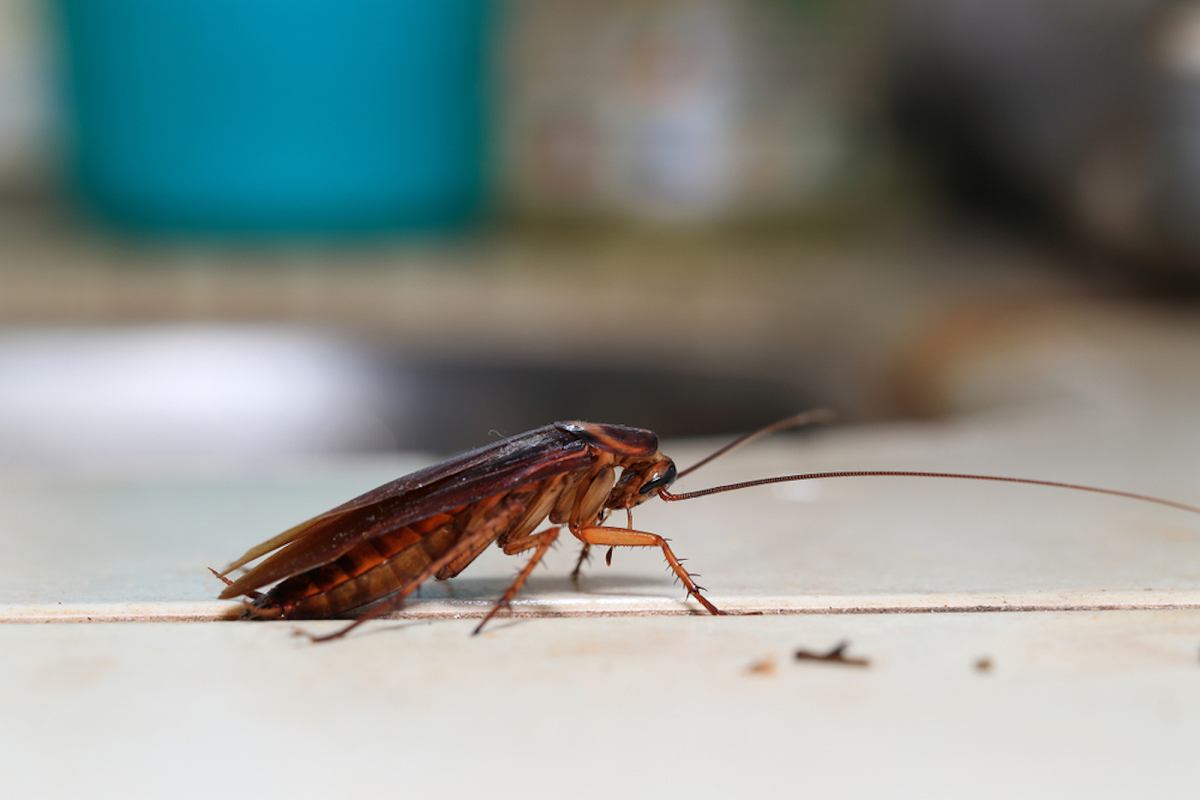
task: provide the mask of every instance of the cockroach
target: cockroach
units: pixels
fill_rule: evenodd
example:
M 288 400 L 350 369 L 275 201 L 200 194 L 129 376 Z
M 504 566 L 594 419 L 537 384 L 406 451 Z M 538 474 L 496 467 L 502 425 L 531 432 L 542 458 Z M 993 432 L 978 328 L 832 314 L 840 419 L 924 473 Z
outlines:
M 515 578 L 473 631 L 477 633 L 514 598 L 564 528 L 584 545 L 571 576 L 576 579 L 592 547 L 631 547 L 658 548 L 690 597 L 711 614 L 721 614 L 663 536 L 634 528 L 632 509 L 653 496 L 672 502 L 773 483 L 848 477 L 916 477 L 1008 482 L 1112 495 L 1200 514 L 1200 507 L 1132 492 L 1055 481 L 963 473 L 887 470 L 817 472 L 776 476 L 679 493 L 669 491 L 674 481 L 762 434 L 828 421 L 831 413 L 819 409 L 790 417 L 738 438 L 682 471 L 660 449 L 654 432 L 624 425 L 575 421 L 557 422 L 497 441 L 397 479 L 308 520 L 250 549 L 216 576 L 227 584 L 219 598 L 247 597 L 245 616 L 266 619 L 297 619 L 354 616 L 353 621 L 330 635 L 309 637 L 315 642 L 339 638 L 366 621 L 393 611 L 427 580 L 454 578 L 494 542 L 509 556 L 533 551 Z M 625 511 L 625 527 L 605 524 L 611 512 Z M 234 580 L 226 576 L 264 555 L 268 557 Z

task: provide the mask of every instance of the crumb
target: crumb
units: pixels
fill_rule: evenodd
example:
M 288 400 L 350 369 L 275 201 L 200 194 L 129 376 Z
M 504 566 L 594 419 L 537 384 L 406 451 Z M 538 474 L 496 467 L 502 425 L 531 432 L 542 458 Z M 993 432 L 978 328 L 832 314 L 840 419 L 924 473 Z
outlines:
M 987 673 L 991 671 L 993 667 L 993 660 L 989 657 L 980 657 L 975 661 L 973 666 L 976 672 L 983 673 Z
M 854 667 L 867 667 L 871 664 L 869 659 L 862 657 L 848 657 L 845 652 L 849 646 L 849 641 L 843 641 L 826 653 L 816 653 L 802 649 L 795 651 L 794 659 L 798 661 L 816 661 Z
M 773 675 L 776 671 L 776 664 L 774 658 L 768 657 L 753 662 L 747 666 L 746 671 L 751 674 L 766 675 Z

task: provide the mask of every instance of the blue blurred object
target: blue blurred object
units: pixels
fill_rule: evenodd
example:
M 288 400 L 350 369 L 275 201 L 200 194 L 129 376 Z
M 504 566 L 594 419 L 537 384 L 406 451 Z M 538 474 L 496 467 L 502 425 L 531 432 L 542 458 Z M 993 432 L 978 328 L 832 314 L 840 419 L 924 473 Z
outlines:
M 57 0 L 62 41 L 68 174 L 83 202 L 112 224 L 154 231 L 237 233 L 292 233 L 446 229 L 466 224 L 477 216 L 484 192 L 485 64 L 490 15 L 487 0 Z

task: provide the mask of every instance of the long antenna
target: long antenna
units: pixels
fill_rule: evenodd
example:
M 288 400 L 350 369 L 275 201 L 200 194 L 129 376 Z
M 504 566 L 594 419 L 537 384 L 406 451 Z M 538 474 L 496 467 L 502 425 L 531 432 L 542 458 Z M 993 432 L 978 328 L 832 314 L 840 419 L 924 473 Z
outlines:
M 1013 483 L 1065 489 L 1115 496 L 1168 507 L 1200 515 L 1200 506 L 1133 492 L 1064 482 L 1001 476 L 961 473 L 887 470 L 855 470 L 847 471 L 817 472 L 778 476 L 735 483 L 682 493 L 673 493 L 664 488 L 657 491 L 664 501 L 673 502 L 763 485 L 795 481 L 859 477 L 909 477 L 955 479 Z
M 770 433 L 816 424 L 827 424 L 835 418 L 835 413 L 828 409 L 815 409 L 797 414 L 741 436 L 683 470 L 678 472 L 676 477 L 680 478 L 694 471 L 721 456 L 741 446 Z

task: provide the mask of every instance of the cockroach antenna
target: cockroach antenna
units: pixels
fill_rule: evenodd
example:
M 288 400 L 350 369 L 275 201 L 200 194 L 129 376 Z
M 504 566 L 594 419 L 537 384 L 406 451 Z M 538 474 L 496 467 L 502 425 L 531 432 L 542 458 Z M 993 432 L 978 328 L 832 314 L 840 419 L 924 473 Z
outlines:
M 1200 506 L 1150 495 L 1122 490 L 1059 481 L 968 473 L 898 470 L 841 470 L 784 475 L 744 481 L 686 492 L 674 493 L 664 486 L 656 490 L 658 495 L 663 501 L 672 502 L 693 499 L 705 496 L 777 483 L 838 478 L 896 477 L 931 478 L 1011 483 L 1055 488 L 1113 496 L 1172 508 L 1200 515 Z M 675 478 L 680 478 L 704 466 L 730 451 L 770 433 L 817 424 L 828 424 L 834 420 L 835 414 L 827 409 L 815 409 L 789 417 L 738 437 L 685 469 L 678 472 Z
M 771 433 L 819 424 L 829 424 L 835 420 L 836 416 L 830 409 L 815 409 L 797 414 L 738 437 L 685 469 L 678 471 L 676 478 L 681 478 L 713 461 L 723 455 L 763 436 Z
M 1172 508 L 1200 515 L 1200 506 L 1150 495 L 1115 489 L 1048 480 L 966 473 L 894 470 L 844 470 L 837 471 L 804 473 L 769 477 L 745 481 L 686 492 L 673 493 L 664 488 L 658 490 L 658 495 L 665 501 L 674 502 L 764 485 L 797 481 L 843 478 L 880 477 L 902 477 L 970 480 L 1020 484 L 1055 488 L 1113 496 Z

